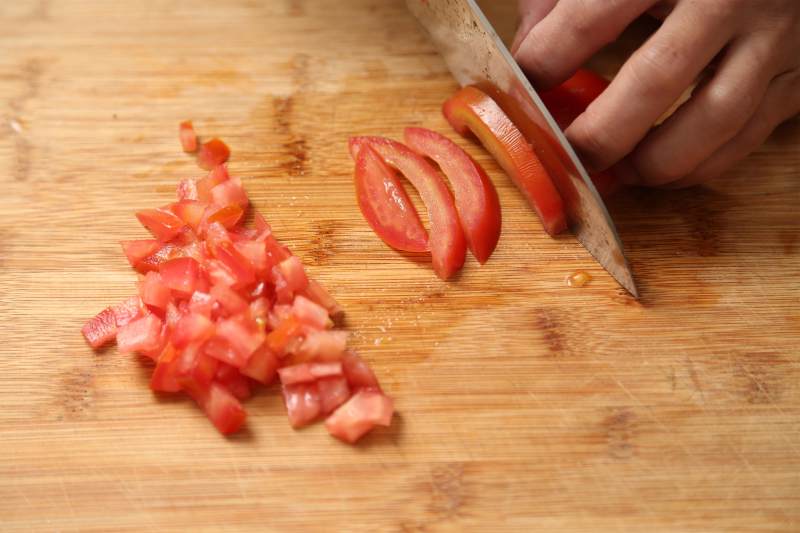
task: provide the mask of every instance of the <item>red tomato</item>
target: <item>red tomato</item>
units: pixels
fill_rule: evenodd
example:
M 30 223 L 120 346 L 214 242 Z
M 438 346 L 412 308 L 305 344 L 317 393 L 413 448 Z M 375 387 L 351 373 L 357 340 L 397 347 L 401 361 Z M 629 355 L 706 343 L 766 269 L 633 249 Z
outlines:
M 116 340 L 119 350 L 123 352 L 148 351 L 158 348 L 161 340 L 162 321 L 156 316 L 151 313 L 145 316 L 132 321 L 118 329 L 116 336 Z
M 116 318 L 113 309 L 110 307 L 103 310 L 90 320 L 82 327 L 81 331 L 86 340 L 92 348 L 98 348 L 115 339 L 117 332 Z
M 293 428 L 298 428 L 306 425 L 318 418 L 321 413 L 321 404 L 319 392 L 315 383 L 301 383 L 293 385 L 285 385 L 282 389 L 289 421 Z
M 493 184 L 485 172 L 464 150 L 447 138 L 433 131 L 422 128 L 406 128 L 404 132 L 404 140 L 409 147 L 418 153 L 435 161 L 447 177 L 454 191 L 456 209 L 470 250 L 480 263 L 485 263 L 496 247 L 501 231 L 501 212 L 498 195 Z
M 233 177 L 213 187 L 210 191 L 211 199 L 213 203 L 219 206 L 237 205 L 244 209 L 248 207 L 249 201 L 247 196 L 243 188 L 241 180 L 237 177 Z
M 242 241 L 234 242 L 235 249 L 244 257 L 248 260 L 260 277 L 264 277 L 268 270 L 268 261 L 266 249 L 263 243 L 249 240 Z
M 189 312 L 202 314 L 205 316 L 210 318 L 215 307 L 215 301 L 211 295 L 205 292 L 195 291 L 192 295 L 189 301 Z
M 189 226 L 193 231 L 197 231 L 203 219 L 204 214 L 209 204 L 195 200 L 184 199 L 171 205 L 170 210 Z
M 268 349 L 266 345 L 262 345 L 253 353 L 245 366 L 241 369 L 241 373 L 249 377 L 266 385 L 274 381 L 279 363 L 278 358 Z
M 124 301 L 111 307 L 112 309 L 117 327 L 124 326 L 137 317 L 142 313 L 141 304 L 141 299 L 137 296 L 133 296 Z
M 120 241 L 124 252 L 131 266 L 139 270 L 139 265 L 147 258 L 151 256 L 161 248 L 161 244 L 157 240 L 152 239 L 142 240 Z
M 379 392 L 364 389 L 358 392 L 343 404 L 326 419 L 325 425 L 330 434 L 348 443 L 354 443 L 376 425 L 386 426 L 390 425 L 393 412 L 393 403 L 391 399 Z
M 179 234 L 186 225 L 183 221 L 172 213 L 161 209 L 146 209 L 136 213 L 136 216 L 142 225 L 149 230 L 158 241 L 163 243 L 169 241 Z
M 299 321 L 308 326 L 317 329 L 323 329 L 327 327 L 329 320 L 328 312 L 325 308 L 318 304 L 301 295 L 295 297 L 292 306 L 292 313 Z
M 334 322 L 340 321 L 343 317 L 344 311 L 338 303 L 323 286 L 313 279 L 309 279 L 308 285 L 303 294 L 311 300 L 317 303 L 326 309 L 329 315 Z
M 562 200 L 549 175 L 542 165 L 529 143 L 494 100 L 475 87 L 468 86 L 463 88 L 444 103 L 443 114 L 458 133 L 465 135 L 470 131 L 476 136 L 502 167 L 538 214 L 547 233 L 555 235 L 565 230 L 567 226 L 566 217 Z
M 377 236 L 390 246 L 396 249 L 412 252 L 424 252 L 429 251 L 428 235 L 413 204 L 395 174 L 372 148 L 366 146 L 356 155 L 355 178 L 356 193 L 359 207 L 366 220 Z
M 141 301 L 145 304 L 154 308 L 159 309 L 163 312 L 167 308 L 167 304 L 170 302 L 171 296 L 170 289 L 164 283 L 158 273 L 154 272 L 148 272 L 146 276 L 139 282 L 139 290 Z
M 159 266 L 159 272 L 165 285 L 178 294 L 178 296 L 189 298 L 194 291 L 200 275 L 200 265 L 196 260 L 190 257 L 180 257 L 163 262 Z
M 178 185 L 177 190 L 177 197 L 178 201 L 187 200 L 197 200 L 198 198 L 197 184 L 195 180 L 190 178 L 186 178 L 181 180 Z
M 192 125 L 192 121 L 185 121 L 180 123 L 179 132 L 180 141 L 184 152 L 193 152 L 197 150 L 197 137 Z
M 207 416 L 218 430 L 223 434 L 229 434 L 238 431 L 244 423 L 246 419 L 246 413 L 240 402 L 227 390 L 221 385 L 217 383 L 212 383 L 207 394 L 202 397 L 198 402 L 204 410 Z
M 229 179 L 229 174 L 226 165 L 222 164 L 213 168 L 206 177 L 203 178 L 198 181 L 196 186 L 198 200 L 205 202 L 212 202 L 211 191 L 213 188 Z
M 434 270 L 441 279 L 448 279 L 463 266 L 466 253 L 466 240 L 460 224 L 452 195 L 444 181 L 436 171 L 426 160 L 403 144 L 388 139 L 377 137 L 355 137 L 350 139 L 351 155 L 355 158 L 365 144 L 369 144 L 384 161 L 401 172 L 417 189 L 428 210 L 431 223 L 430 246 Z
M 230 315 L 241 313 L 248 308 L 248 304 L 246 300 L 235 291 L 226 285 L 221 284 L 217 284 L 211 287 L 211 297 L 222 306 L 223 309 Z
M 255 271 L 251 263 L 228 241 L 219 243 L 213 247 L 212 251 L 217 259 L 225 266 L 233 278 L 233 283 L 228 284 L 235 288 L 241 288 L 250 285 L 256 281 Z
M 282 384 L 287 385 L 292 385 L 298 383 L 312 382 L 322 378 L 339 376 L 343 375 L 342 364 L 339 360 L 334 362 L 325 362 L 303 363 L 284 367 L 277 370 Z
M 235 227 L 242 217 L 244 212 L 240 206 L 235 204 L 231 204 L 221 208 L 210 207 L 211 214 L 206 219 L 209 224 L 216 222 L 220 223 L 227 229 L 231 229 Z
M 368 365 L 356 354 L 351 352 L 346 354 L 342 360 L 344 374 L 350 386 L 354 390 L 365 388 L 381 390 L 378 381 L 374 373 Z
M 151 377 L 150 386 L 152 390 L 163 392 L 178 392 L 182 389 L 177 378 L 177 369 L 180 355 L 171 344 L 167 345 L 157 360 L 155 368 Z
M 228 342 L 231 347 L 238 356 L 230 363 L 239 368 L 245 366 L 251 354 L 262 345 L 265 339 L 264 333 L 258 330 L 252 322 L 241 315 L 226 319 L 222 319 L 217 322 L 216 331 L 217 337 Z
M 556 121 L 560 128 L 565 129 L 603 92 L 609 84 L 607 80 L 586 69 L 580 69 L 569 79 L 560 85 L 539 94 L 542 100 Z
M 351 393 L 346 378 L 339 376 L 319 379 L 316 383 L 320 398 L 321 406 L 321 410 L 323 414 L 327 414 L 331 412 L 348 399 Z
M 295 256 L 291 256 L 281 262 L 278 266 L 283 277 L 287 285 L 287 289 L 293 293 L 304 290 L 308 284 L 308 279 L 301 261 Z
M 228 146 L 218 138 L 214 138 L 209 141 L 201 145 L 197 157 L 198 163 L 201 168 L 208 170 L 223 164 L 228 160 L 230 153 Z
M 347 332 L 339 330 L 309 331 L 296 350 L 295 360 L 307 360 L 318 359 L 328 361 L 341 358 L 346 348 Z
M 235 397 L 241 401 L 247 400 L 251 395 L 251 389 L 250 382 L 246 376 L 243 376 L 237 368 L 224 363 L 220 363 L 217 370 L 214 380 L 232 393 Z
M 267 336 L 267 344 L 270 351 L 280 357 L 284 356 L 287 347 L 292 339 L 296 338 L 302 333 L 302 325 L 294 316 L 290 316 L 284 320 L 272 331 Z
M 201 343 L 211 338 L 215 333 L 215 325 L 209 318 L 199 313 L 190 313 L 181 316 L 175 325 L 172 332 L 171 341 L 172 345 L 177 348 L 183 348 L 193 342 Z

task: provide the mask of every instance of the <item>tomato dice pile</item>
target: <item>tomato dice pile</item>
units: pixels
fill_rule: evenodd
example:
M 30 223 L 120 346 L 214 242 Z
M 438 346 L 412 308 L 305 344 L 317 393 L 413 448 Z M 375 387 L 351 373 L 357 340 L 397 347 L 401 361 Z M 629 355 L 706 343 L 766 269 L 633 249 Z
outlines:
M 290 424 L 296 429 L 323 417 L 329 433 L 352 444 L 377 425 L 389 426 L 393 412 L 392 400 L 382 392 L 374 373 L 358 355 L 347 349 L 347 332 L 332 328 L 343 310 L 324 288 L 308 277 L 300 260 L 276 239 L 266 221 L 256 212 L 254 228 L 242 224 L 249 202 L 240 179 L 230 176 L 225 165 L 230 150 L 217 138 L 200 145 L 189 122 L 180 124 L 180 141 L 185 151 L 198 150 L 198 164 L 211 168 L 207 176 L 197 180 L 185 179 L 178 184 L 177 201 L 161 208 L 141 210 L 135 215 L 154 238 L 121 242 L 126 258 L 139 273 L 138 294 L 102 311 L 83 326 L 82 332 L 88 343 L 96 349 L 115 341 L 121 352 L 135 352 L 156 362 L 149 385 L 154 391 L 189 394 L 222 434 L 239 431 L 247 416 L 241 402 L 250 397 L 254 387 L 280 381 Z
M 405 128 L 404 144 L 380 137 L 354 137 L 349 140 L 350 152 L 355 164 L 355 179 L 358 204 L 369 225 L 386 244 L 402 251 L 431 253 L 434 270 L 443 279 L 448 279 L 463 266 L 467 247 L 481 264 L 486 262 L 496 247 L 501 231 L 501 211 L 496 190 L 483 169 L 463 150 L 444 136 L 423 128 Z M 461 89 L 444 103 L 442 112 L 457 134 L 475 136 L 509 176 L 539 217 L 546 232 L 552 236 L 567 229 L 567 218 L 562 197 L 529 141 L 508 116 L 501 105 L 479 87 L 469 86 Z M 541 95 L 561 128 L 568 126 L 609 85 L 604 79 L 588 71 L 582 70 L 561 86 Z M 394 171 L 402 173 L 418 190 L 429 212 L 431 235 L 426 230 Z M 595 186 L 604 197 L 613 193 L 620 183 L 609 171 L 592 175 Z M 450 182 L 455 198 L 436 169 L 428 160 L 435 163 Z M 496 98 L 503 95 L 493 91 Z

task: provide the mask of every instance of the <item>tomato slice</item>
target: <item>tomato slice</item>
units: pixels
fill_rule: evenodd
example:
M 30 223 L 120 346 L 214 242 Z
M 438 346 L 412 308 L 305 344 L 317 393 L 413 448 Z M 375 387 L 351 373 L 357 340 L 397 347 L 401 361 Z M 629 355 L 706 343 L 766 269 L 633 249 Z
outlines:
M 197 156 L 197 160 L 200 167 L 206 170 L 211 170 L 215 167 L 221 165 L 227 161 L 230 155 L 230 151 L 228 147 L 224 142 L 217 138 L 214 138 L 201 145 Z
M 186 225 L 182 220 L 172 213 L 161 209 L 146 209 L 136 213 L 136 216 L 142 225 L 149 230 L 158 241 L 163 243 L 169 241 L 179 234 Z
M 379 392 L 365 389 L 358 392 L 333 412 L 325 421 L 325 425 L 330 434 L 348 443 L 354 443 L 376 425 L 389 426 L 393 413 L 393 403 L 390 398 Z
M 197 150 L 197 137 L 191 121 L 182 121 L 179 126 L 179 136 L 183 151 L 186 152 L 193 152 Z
M 387 163 L 401 172 L 417 189 L 428 210 L 431 223 L 431 232 L 429 240 L 434 270 L 440 278 L 447 280 L 464 265 L 466 251 L 466 240 L 460 224 L 452 195 L 444 181 L 437 172 L 427 161 L 403 144 L 382 137 L 352 137 L 350 141 L 351 154 L 355 159 L 364 145 L 368 144 Z
M 412 150 L 435 161 L 450 182 L 454 192 L 456 209 L 470 250 L 480 263 L 485 263 L 496 247 L 501 231 L 501 210 L 498 196 L 495 187 L 481 166 L 476 163 L 465 151 L 445 136 L 427 129 L 410 127 L 404 130 L 404 140 Z
M 469 86 L 461 89 L 444 103 L 443 114 L 458 133 L 465 135 L 470 131 L 476 136 L 502 167 L 537 213 L 547 233 L 554 236 L 567 228 L 567 222 L 562 200 L 550 177 L 526 139 L 494 100 L 476 87 Z
M 360 210 L 374 232 L 389 246 L 399 250 L 414 252 L 424 252 L 429 251 L 428 235 L 419 217 L 404 188 L 394 173 L 371 147 L 366 146 L 356 155 L 355 180 L 357 199 Z

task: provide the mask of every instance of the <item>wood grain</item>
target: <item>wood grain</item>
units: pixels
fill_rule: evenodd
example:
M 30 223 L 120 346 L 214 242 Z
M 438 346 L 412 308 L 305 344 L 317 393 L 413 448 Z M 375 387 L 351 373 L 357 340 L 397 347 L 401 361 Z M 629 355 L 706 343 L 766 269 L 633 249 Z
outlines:
M 400 137 L 405 125 L 422 125 L 452 136 L 438 106 L 456 88 L 443 63 L 398 1 L 269 0 L 104 2 L 99 0 L 33 0 L 0 3 L 0 308 L 0 528 L 4 531 L 500 531 L 798 531 L 800 527 L 800 243 L 800 149 L 800 122 L 787 123 L 756 153 L 712 186 L 686 192 L 628 191 L 610 205 L 644 295 L 639 303 L 628 297 L 570 236 L 549 239 L 509 181 L 483 151 L 466 141 L 457 140 L 485 167 L 498 187 L 503 207 L 503 233 L 496 255 L 482 268 L 471 258 L 458 280 L 443 284 L 425 263 L 414 262 L 384 247 L 364 224 L 355 202 L 346 138 L 354 133 Z M 289 428 L 276 390 L 265 391 L 249 402 L 248 431 L 229 439 L 219 436 L 191 402 L 153 396 L 147 388 L 148 367 L 111 349 L 94 355 L 78 331 L 85 318 L 134 291 L 134 280 L 116 241 L 145 236 L 131 212 L 169 201 L 177 178 L 199 174 L 192 160 L 179 151 L 177 123 L 191 117 L 202 136 L 221 136 L 233 148 L 231 167 L 281 235 L 345 306 L 354 342 L 396 399 L 399 416 L 390 429 L 376 432 L 355 449 L 338 443 L 319 426 L 296 432 Z M 595 61 L 610 74 L 646 29 L 640 24 Z M 497 1 L 488 6 L 505 38 L 514 31 L 513 5 Z M 564 277 L 578 269 L 590 272 L 594 280 L 582 290 L 566 287 Z

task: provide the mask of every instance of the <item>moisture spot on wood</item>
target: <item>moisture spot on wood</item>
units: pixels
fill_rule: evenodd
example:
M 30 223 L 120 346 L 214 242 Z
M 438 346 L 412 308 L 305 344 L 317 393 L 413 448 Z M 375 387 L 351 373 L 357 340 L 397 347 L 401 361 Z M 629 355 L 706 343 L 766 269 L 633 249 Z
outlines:
M 309 254 L 311 264 L 318 265 L 326 265 L 335 252 L 335 243 L 334 238 L 336 226 L 336 221 L 330 220 L 321 220 L 313 223 L 313 231 L 314 235 L 311 240 L 312 247 Z
M 463 505 L 465 500 L 464 479 L 464 465 L 460 463 L 448 463 L 434 466 L 430 469 L 430 487 L 431 499 L 429 507 L 430 512 L 439 519 L 447 519 L 458 515 L 460 509 Z
M 59 417 L 68 420 L 79 420 L 88 418 L 89 412 L 93 402 L 94 390 L 94 376 L 91 371 L 84 369 L 74 369 L 64 373 L 60 379 L 58 387 L 56 389 L 56 402 L 60 409 Z
M 537 309 L 534 315 L 534 326 L 541 331 L 544 342 L 550 352 L 557 355 L 562 353 L 565 349 L 566 345 L 566 340 L 561 330 L 561 323 L 552 312 L 544 309 Z
M 601 422 L 606 435 L 607 452 L 612 458 L 621 460 L 628 459 L 634 455 L 635 450 L 633 441 L 635 437 L 635 433 L 637 417 L 633 411 L 628 408 L 615 409 Z

